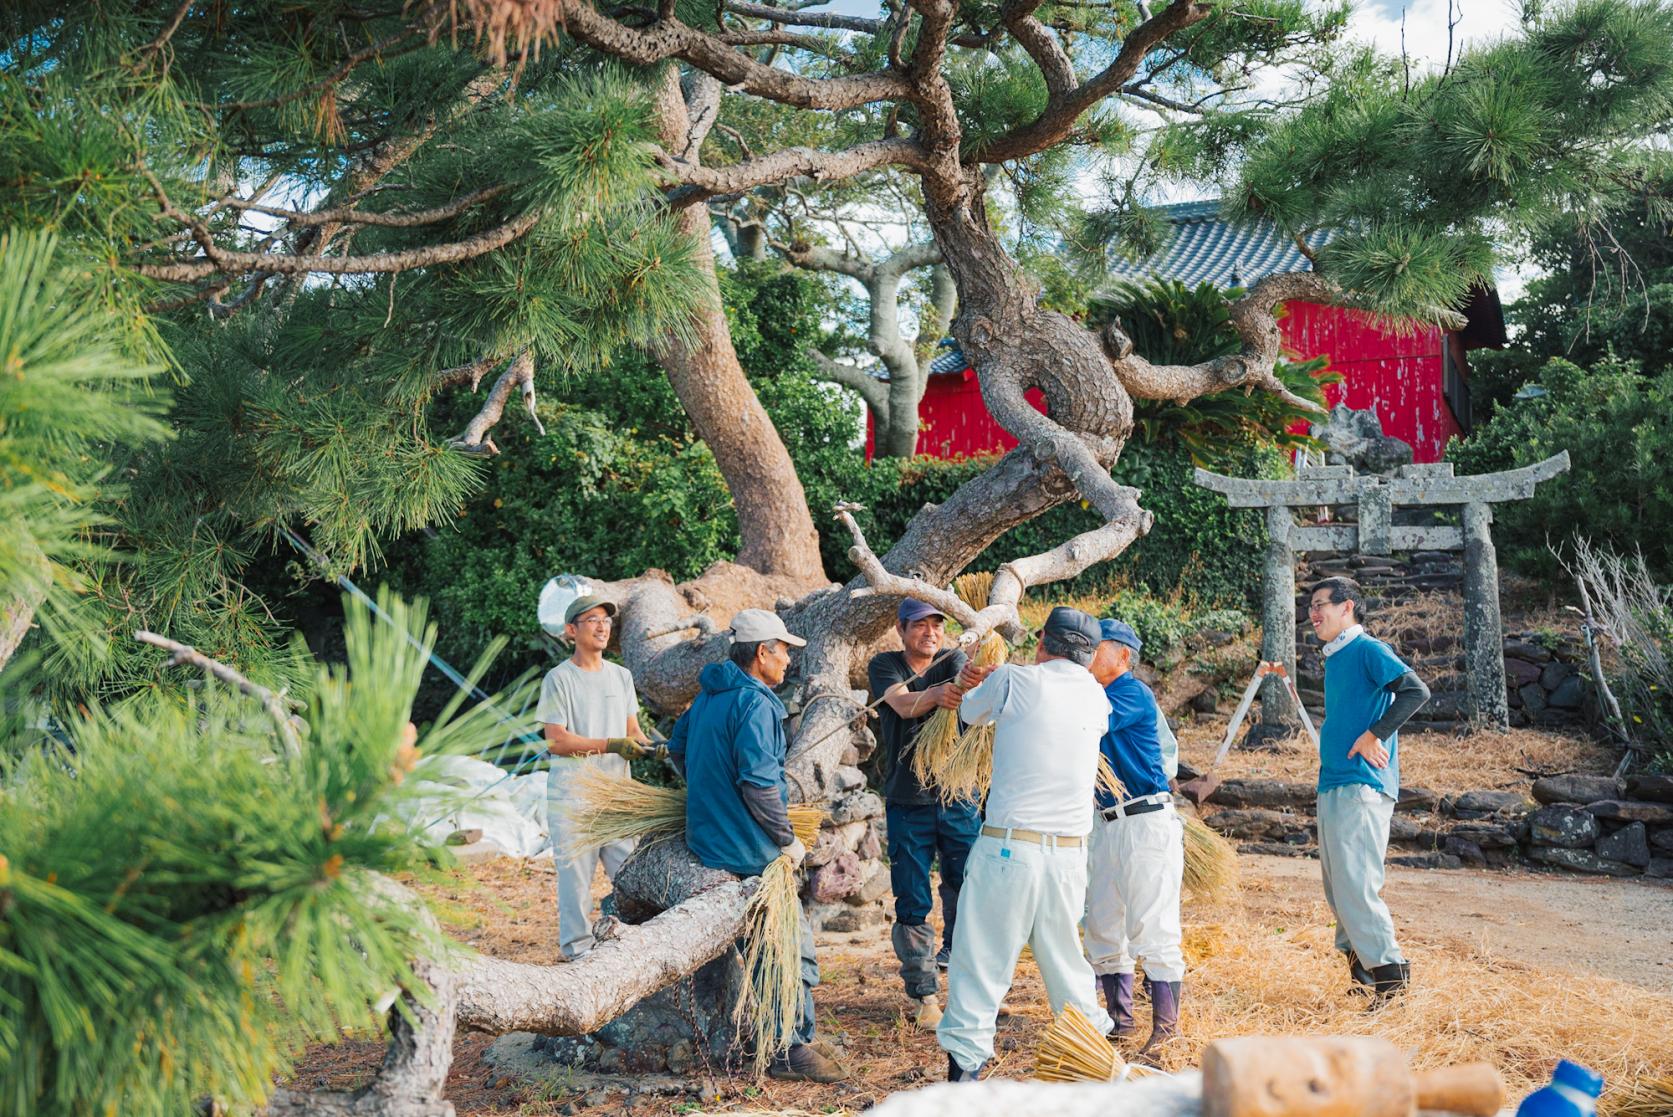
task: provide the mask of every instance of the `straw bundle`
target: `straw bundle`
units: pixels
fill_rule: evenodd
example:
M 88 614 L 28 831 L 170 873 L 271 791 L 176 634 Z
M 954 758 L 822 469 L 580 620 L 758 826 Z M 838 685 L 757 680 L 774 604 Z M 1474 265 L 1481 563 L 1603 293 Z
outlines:
M 1110 795 L 1119 803 L 1127 798 L 1126 790 L 1122 782 L 1116 774 L 1107 757 L 1100 752 L 1096 782 L 1097 791 Z
M 800 962 L 800 911 L 796 873 L 788 858 L 781 855 L 766 868 L 745 912 L 743 978 L 734 1012 L 734 1026 L 747 1049 L 753 1050 L 755 1073 L 762 1073 L 773 1056 L 789 1048 L 802 997 Z
M 1238 889 L 1240 880 L 1240 869 L 1237 852 L 1232 844 L 1198 818 L 1184 817 L 1184 858 L 1183 889 L 1194 898 L 1207 901 L 1223 900 Z
M 1115 1082 L 1155 1073 L 1148 1069 L 1125 1063 L 1105 1035 L 1101 1034 L 1075 1006 L 1070 1003 L 1056 1018 L 1045 1032 L 1036 1056 L 1034 1078 L 1041 1081 L 1056 1082 Z
M 986 606 L 991 590 L 994 575 L 990 572 L 973 572 L 960 575 L 953 580 L 953 588 L 961 599 L 975 609 L 980 610 Z
M 1673 1117 L 1673 1075 L 1640 1081 L 1606 1094 L 1598 1108 L 1609 1117 Z
M 915 739 L 912 764 L 914 774 L 922 785 L 935 788 L 944 804 L 959 800 L 980 801 L 985 795 L 990 784 L 994 727 L 990 725 L 968 727 L 961 734 L 956 710 L 938 708 L 923 725 Z M 1008 648 L 1002 637 L 990 632 L 979 647 L 974 661 L 977 666 L 996 666 L 1007 661 Z
M 560 855 L 568 858 L 609 843 L 627 840 L 657 841 L 684 831 L 686 822 L 686 790 L 656 787 L 588 766 L 570 779 L 566 815 L 567 842 Z M 820 805 L 794 804 L 787 809 L 795 836 L 811 849 L 827 814 Z

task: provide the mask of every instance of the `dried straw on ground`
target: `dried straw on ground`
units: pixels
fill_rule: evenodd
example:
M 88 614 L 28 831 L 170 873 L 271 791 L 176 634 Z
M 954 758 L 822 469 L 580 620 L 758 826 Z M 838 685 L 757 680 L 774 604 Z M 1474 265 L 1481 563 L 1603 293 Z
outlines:
M 1198 818 L 1186 816 L 1184 820 L 1184 861 L 1183 888 L 1186 894 L 1194 898 L 1210 901 L 1226 899 L 1237 890 L 1241 878 L 1236 847 Z
M 1041 1081 L 1060 1082 L 1094 1081 L 1099 1082 L 1116 1082 L 1153 1073 L 1146 1068 L 1134 1066 L 1122 1060 L 1109 1040 L 1073 1005 L 1066 1005 L 1044 1034 L 1037 1053 L 1033 1077 Z
M 1673 998 L 1590 974 L 1584 976 L 1504 960 L 1461 938 L 1403 933 L 1401 943 L 1412 964 L 1413 987 L 1375 1013 L 1365 1011 L 1365 1000 L 1350 993 L 1346 967 L 1334 946 L 1330 912 L 1320 901 L 1305 910 L 1251 920 L 1232 904 L 1213 912 L 1187 912 L 1185 932 L 1187 975 L 1180 1036 L 1166 1045 L 1161 1055 L 1168 1070 L 1197 1065 L 1208 1042 L 1231 1035 L 1379 1035 L 1411 1054 L 1413 1069 L 1422 1070 L 1481 1060 L 1495 1064 L 1505 1077 L 1510 1096 L 1520 1097 L 1547 1081 L 1557 1058 L 1569 1058 L 1599 1071 L 1607 1081 L 1600 1108 L 1614 1117 L 1647 1117 L 1650 1111 L 1630 1108 L 1645 1082 L 1666 1077 L 1673 1060 Z

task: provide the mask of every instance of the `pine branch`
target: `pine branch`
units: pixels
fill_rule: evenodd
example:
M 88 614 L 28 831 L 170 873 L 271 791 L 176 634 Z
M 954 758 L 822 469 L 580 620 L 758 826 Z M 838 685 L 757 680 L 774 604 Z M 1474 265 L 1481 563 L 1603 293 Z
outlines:
M 256 202 L 233 198 L 224 199 L 218 204 L 229 208 L 282 218 L 295 226 L 315 226 L 336 223 L 402 228 L 415 227 L 447 220 L 478 204 L 503 194 L 506 187 L 494 186 L 473 192 L 446 204 L 425 210 L 405 213 L 370 213 L 357 211 L 353 206 L 306 212 L 262 205 Z
M 275 108 L 339 84 L 361 63 L 374 59 L 391 59 L 429 45 L 420 26 L 408 26 L 377 41 L 370 46 L 352 54 L 330 74 L 298 89 L 272 97 L 255 100 L 213 103 L 197 102 L 196 107 L 209 112 L 239 112 L 262 108 Z M 386 53 L 390 47 L 416 37 L 418 41 L 405 46 L 402 50 Z M 426 14 L 434 10 L 438 5 L 432 5 L 426 9 Z
M 296 725 L 287 711 L 282 696 L 252 681 L 233 668 L 201 653 L 192 647 L 145 630 L 134 632 L 135 640 L 172 652 L 168 666 L 189 665 L 207 673 L 260 702 L 275 725 L 288 755 L 293 759 L 300 757 L 301 751 Z
M 716 196 L 740 194 L 759 186 L 802 177 L 822 181 L 840 180 L 884 166 L 897 165 L 917 170 L 924 169 L 924 148 L 915 140 L 896 138 L 861 143 L 832 153 L 804 147 L 784 149 L 723 167 L 710 167 L 677 159 L 665 152 L 658 152 L 658 161 L 682 186 L 668 194 L 669 205 L 678 209 Z
M 140 49 L 134 62 L 130 68 L 130 72 L 137 75 L 149 64 L 150 59 L 164 49 L 187 15 L 196 0 L 182 0 L 177 9 L 155 38 Z M 163 71 L 166 73 L 166 63 Z
M 534 361 L 531 353 L 526 350 L 517 356 L 496 381 L 482 407 L 459 436 L 449 443 L 452 448 L 464 453 L 483 456 L 498 455 L 499 449 L 487 435 L 501 419 L 506 405 L 514 389 L 520 391 L 526 408 L 538 432 L 544 436 L 545 430 L 537 415 L 534 381 Z
M 887 382 L 878 379 L 857 366 L 837 361 L 823 353 L 816 350 L 811 353 L 818 378 L 855 390 L 873 413 L 880 426 L 887 426 L 890 410 Z
M 134 270 L 145 277 L 180 282 L 192 282 L 218 273 L 234 275 L 262 272 L 273 274 L 382 274 L 465 261 L 496 251 L 526 234 L 539 221 L 539 213 L 527 213 L 499 226 L 457 242 L 424 246 L 420 248 L 361 256 L 333 257 L 237 252 L 218 247 L 200 223 L 193 221 L 195 238 L 208 259 L 174 264 L 137 264 Z M 178 212 L 169 215 L 183 218 Z

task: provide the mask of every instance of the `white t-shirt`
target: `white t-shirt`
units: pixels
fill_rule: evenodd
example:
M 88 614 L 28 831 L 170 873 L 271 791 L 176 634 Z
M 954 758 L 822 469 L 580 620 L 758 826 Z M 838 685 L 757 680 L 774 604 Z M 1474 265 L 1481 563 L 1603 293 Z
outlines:
M 1052 660 L 1039 665 L 1001 665 L 981 685 L 964 695 L 959 715 L 969 724 L 996 723 L 992 781 L 984 816 L 986 824 L 1065 836 L 1085 836 L 1092 831 L 1094 791 L 1101 737 L 1107 725 L 1111 705 L 1090 671 L 1068 660 Z
M 625 737 L 629 719 L 637 715 L 638 703 L 631 673 L 623 666 L 605 661 L 597 671 L 584 671 L 570 658 L 548 672 L 543 680 L 536 717 L 542 724 L 556 724 L 579 736 L 594 738 Z M 628 776 L 631 769 L 625 757 L 602 753 L 587 756 L 551 757 L 548 781 L 548 798 L 560 795 L 570 775 L 579 771 L 582 765 L 599 767 L 615 775 Z

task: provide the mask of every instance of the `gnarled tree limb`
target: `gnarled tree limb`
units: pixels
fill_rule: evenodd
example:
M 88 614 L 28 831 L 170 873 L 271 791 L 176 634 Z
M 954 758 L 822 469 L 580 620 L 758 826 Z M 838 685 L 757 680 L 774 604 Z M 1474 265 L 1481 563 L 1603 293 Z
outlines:
M 490 456 L 500 452 L 487 433 L 502 419 L 504 409 L 514 390 L 521 394 L 526 408 L 538 432 L 544 436 L 545 430 L 537 415 L 533 356 L 527 349 L 519 354 L 496 380 L 479 412 L 471 419 L 462 433 L 449 443 L 452 448 L 466 453 Z M 470 372 L 479 378 L 481 372 L 474 372 L 483 362 L 459 370 L 448 370 L 453 373 Z
M 198 651 L 190 646 L 145 630 L 133 633 L 136 640 L 171 652 L 170 666 L 185 664 L 206 672 L 243 693 L 258 700 L 274 724 L 288 755 L 294 758 L 300 756 L 300 743 L 296 727 L 283 696 L 252 681 L 235 669 Z

